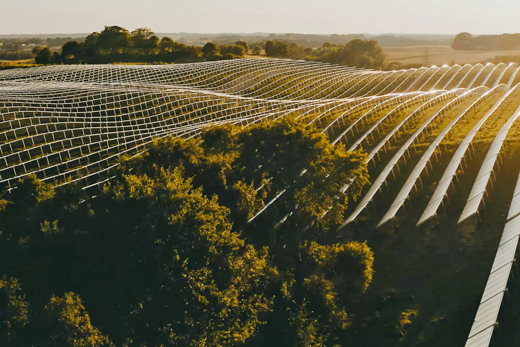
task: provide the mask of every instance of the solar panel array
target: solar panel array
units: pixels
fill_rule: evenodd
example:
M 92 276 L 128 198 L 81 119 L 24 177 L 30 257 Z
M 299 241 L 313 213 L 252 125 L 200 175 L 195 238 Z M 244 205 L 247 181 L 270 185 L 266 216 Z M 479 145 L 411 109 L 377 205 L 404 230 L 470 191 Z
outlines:
M 422 224 L 434 217 L 448 194 L 448 190 L 464 167 L 465 157 L 489 124 L 496 120 L 501 111 L 513 104 L 515 111 L 511 113 L 489 147 L 460 218 L 461 222 L 478 213 L 490 184 L 493 172 L 509 132 L 520 113 L 520 67 L 516 64 L 472 64 L 389 71 L 378 71 L 313 62 L 276 59 L 242 59 L 214 62 L 168 65 L 65 65 L 0 71 L 0 186 L 14 190 L 19 179 L 31 173 L 55 187 L 77 181 L 86 189 L 98 186 L 110 179 L 112 170 L 123 155 L 133 156 L 143 152 L 152 139 L 170 136 L 189 138 L 198 136 L 205 125 L 229 123 L 244 126 L 291 116 L 305 120 L 307 124 L 317 126 L 336 145 L 342 143 L 350 150 L 362 149 L 368 153 L 367 162 L 377 168 L 370 185 L 348 213 L 343 227 L 356 221 L 376 195 L 402 165 L 411 165 L 412 169 L 377 226 L 382 226 L 397 218 L 399 211 L 421 179 L 421 175 L 434 167 L 433 159 L 460 124 L 475 121 L 459 142 L 417 224 Z M 520 185 L 516 186 L 503 236 L 466 346 L 487 346 L 493 333 L 520 234 Z M 266 205 L 251 221 L 267 212 L 285 192 L 271 192 Z M 410 151 L 421 152 L 420 159 L 412 163 Z M 351 182 L 344 182 L 341 191 L 347 193 Z

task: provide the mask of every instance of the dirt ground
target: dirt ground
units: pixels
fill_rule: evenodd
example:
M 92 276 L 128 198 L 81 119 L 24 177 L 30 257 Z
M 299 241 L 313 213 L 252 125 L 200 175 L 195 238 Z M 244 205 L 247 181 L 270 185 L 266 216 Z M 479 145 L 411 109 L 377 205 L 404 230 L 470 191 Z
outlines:
M 520 50 L 510 51 L 458 51 L 454 50 L 449 46 L 409 46 L 405 47 L 384 47 L 383 49 L 387 57 L 388 62 L 396 61 L 405 64 L 422 64 L 427 66 L 434 65 L 439 66 L 445 64 L 455 64 L 475 63 L 485 61 L 486 59 L 493 58 L 497 55 L 506 55 L 504 56 L 520 55 Z

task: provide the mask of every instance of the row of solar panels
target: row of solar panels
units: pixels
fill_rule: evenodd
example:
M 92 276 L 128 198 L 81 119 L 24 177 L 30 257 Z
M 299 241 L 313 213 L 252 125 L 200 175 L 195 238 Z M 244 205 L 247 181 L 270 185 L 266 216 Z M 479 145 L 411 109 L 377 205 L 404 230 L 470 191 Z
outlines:
M 492 267 L 472 326 L 465 347 L 485 347 L 489 346 L 495 328 L 498 322 L 498 318 L 505 292 L 507 291 L 507 285 L 515 259 L 520 233 L 520 215 L 517 214 L 513 217 L 508 219 L 503 231 Z M 509 212 L 509 215 L 514 214 L 517 209 L 511 207 L 520 205 L 520 176 Z
M 312 62 L 272 59 L 243 59 L 199 64 L 186 64 L 155 66 L 119 66 L 109 65 L 53 66 L 22 70 L 18 69 L 0 72 L 0 81 L 53 82 L 112 84 L 167 86 L 173 85 L 208 90 L 223 93 L 261 98 L 278 99 L 319 99 L 351 97 L 441 89 L 472 88 L 485 85 L 492 88 L 501 83 L 511 86 L 520 69 L 516 64 L 458 65 L 383 72 L 359 69 Z

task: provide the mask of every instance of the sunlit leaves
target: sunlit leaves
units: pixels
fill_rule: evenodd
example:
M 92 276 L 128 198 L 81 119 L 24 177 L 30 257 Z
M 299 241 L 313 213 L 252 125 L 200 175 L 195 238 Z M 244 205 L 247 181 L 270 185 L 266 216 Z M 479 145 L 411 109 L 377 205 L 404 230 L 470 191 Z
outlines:
M 49 304 L 44 308 L 48 316 L 49 328 L 48 326 L 50 336 L 55 345 L 59 346 L 82 347 L 93 347 L 112 346 L 110 340 L 91 324 L 89 316 L 84 306 L 80 297 L 74 293 L 67 293 L 62 297 L 52 297 Z

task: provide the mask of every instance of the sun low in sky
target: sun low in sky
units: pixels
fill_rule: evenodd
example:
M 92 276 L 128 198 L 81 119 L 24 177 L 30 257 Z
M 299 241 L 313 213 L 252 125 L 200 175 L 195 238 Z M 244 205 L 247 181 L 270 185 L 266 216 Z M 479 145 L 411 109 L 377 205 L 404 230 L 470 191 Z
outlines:
M 494 34 L 519 32 L 520 0 L 503 0 L 495 2 L 484 0 L 332 0 L 180 0 L 91 0 L 87 1 L 61 0 L 27 0 L 23 1 L 6 1 L 1 4 L 0 34 L 57 33 L 87 33 L 98 30 L 106 25 L 118 25 L 132 30 L 138 27 L 150 27 L 156 32 L 238 33 L 269 32 L 283 33 L 287 32 L 300 33 L 336 34 L 359 33 L 421 33 L 454 34 L 465 31 L 475 34 Z

